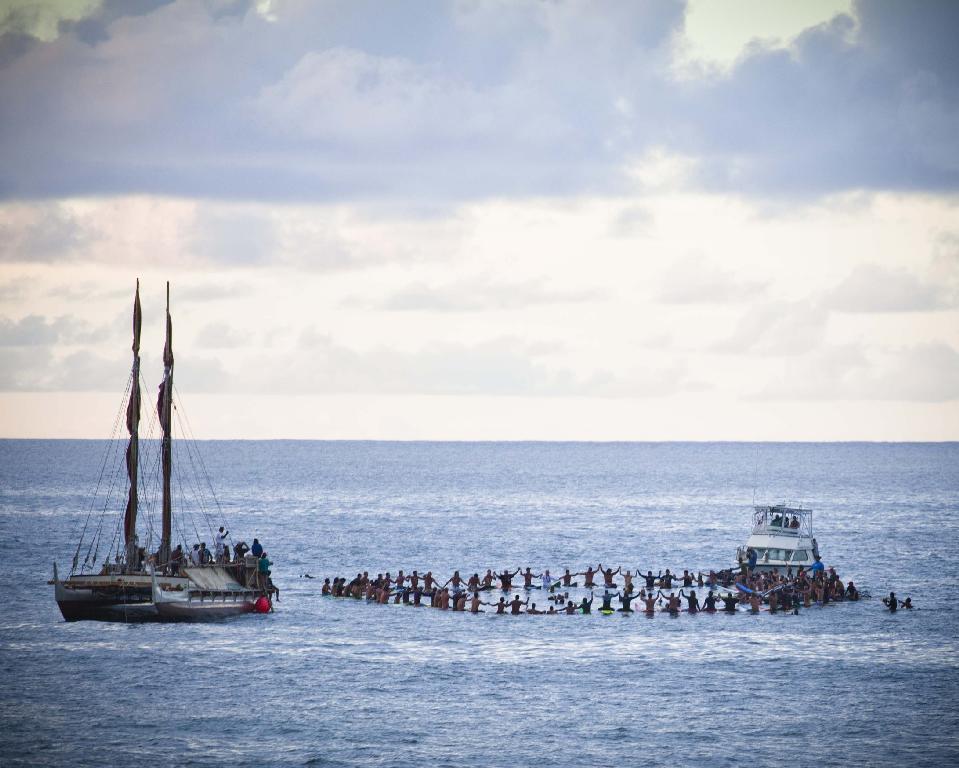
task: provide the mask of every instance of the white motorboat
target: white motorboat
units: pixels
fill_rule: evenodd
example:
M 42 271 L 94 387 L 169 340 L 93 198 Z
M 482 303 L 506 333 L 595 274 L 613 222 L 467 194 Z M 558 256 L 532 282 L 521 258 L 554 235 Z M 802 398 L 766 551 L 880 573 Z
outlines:
M 783 504 L 754 507 L 752 530 L 745 545 L 737 549 L 737 561 L 739 565 L 750 560 L 750 550 L 756 554 L 756 568 L 762 570 L 778 569 L 781 573 L 790 569 L 795 572 L 801 567 L 810 568 L 819 557 L 818 545 L 813 534 L 812 521 L 812 510 L 800 506 L 794 507 Z

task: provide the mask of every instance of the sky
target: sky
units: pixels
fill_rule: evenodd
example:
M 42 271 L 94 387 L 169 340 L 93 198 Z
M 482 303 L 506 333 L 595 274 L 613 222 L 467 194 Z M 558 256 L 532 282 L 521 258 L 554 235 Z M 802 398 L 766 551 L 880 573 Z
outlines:
M 145 403 L 161 379 L 165 283 L 170 280 L 177 390 L 192 431 L 200 438 L 607 440 L 959 440 L 959 174 L 959 4 L 953 2 L 710 0 L 640 2 L 481 0 L 418 3 L 212 0 L 6 0 L 0 4 L 0 437 L 109 438 L 129 374 L 133 291 L 141 280 Z

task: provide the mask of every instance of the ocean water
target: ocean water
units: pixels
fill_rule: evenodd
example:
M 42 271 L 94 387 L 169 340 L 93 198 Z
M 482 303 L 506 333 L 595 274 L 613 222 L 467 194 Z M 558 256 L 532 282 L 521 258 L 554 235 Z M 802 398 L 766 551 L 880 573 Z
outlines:
M 0 764 L 11 765 L 502 766 L 957 765 L 959 755 L 959 444 L 713 444 L 200 442 L 177 463 L 205 467 L 217 500 L 200 512 L 187 481 L 177 485 L 178 534 L 187 544 L 225 522 L 235 539 L 260 537 L 270 554 L 281 598 L 275 614 L 200 625 L 64 623 L 47 584 L 54 560 L 67 570 L 95 488 L 107 444 L 95 441 L 0 441 L 0 595 Z M 825 560 L 874 599 L 781 615 L 508 617 L 451 613 L 320 597 L 321 577 L 417 568 L 443 575 L 523 566 L 580 569 L 596 561 L 635 568 L 705 569 L 728 565 L 748 534 L 750 504 L 800 500 L 815 510 L 814 527 Z M 891 590 L 911 596 L 920 609 L 889 615 L 877 599 Z M 100 500 L 87 533 L 102 519 L 105 542 L 123 502 Z M 155 522 L 146 504 L 142 537 Z M 113 484 L 112 462 L 100 485 Z

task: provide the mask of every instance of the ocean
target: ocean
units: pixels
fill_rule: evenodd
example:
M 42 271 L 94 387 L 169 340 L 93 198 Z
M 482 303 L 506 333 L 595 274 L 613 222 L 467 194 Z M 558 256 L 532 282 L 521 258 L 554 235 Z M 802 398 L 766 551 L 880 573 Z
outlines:
M 178 465 L 197 468 L 216 494 L 201 510 L 188 481 L 176 485 L 177 542 L 212 541 L 212 529 L 226 524 L 233 540 L 259 538 L 269 552 L 280 597 L 276 612 L 209 624 L 64 623 L 48 586 L 54 561 L 68 573 L 80 529 L 100 530 L 104 557 L 122 506 L 113 453 L 104 441 L 0 441 L 0 595 L 0 763 L 5 766 L 220 765 L 245 766 L 625 766 L 742 765 L 932 766 L 959 765 L 959 444 L 928 444 L 200 442 L 177 454 Z M 781 615 L 521 616 L 472 615 L 320 597 L 322 577 L 429 568 L 439 576 L 518 567 L 583 570 L 588 563 L 646 569 L 697 570 L 728 566 L 749 532 L 751 504 L 786 501 L 809 506 L 823 559 L 873 598 Z M 879 600 L 891 590 L 912 598 L 918 609 L 889 614 Z M 155 501 L 144 505 L 142 538 L 156 534 Z M 111 457 L 102 478 L 99 502 L 90 506 L 104 456 Z M 148 466 L 143 495 L 153 492 Z

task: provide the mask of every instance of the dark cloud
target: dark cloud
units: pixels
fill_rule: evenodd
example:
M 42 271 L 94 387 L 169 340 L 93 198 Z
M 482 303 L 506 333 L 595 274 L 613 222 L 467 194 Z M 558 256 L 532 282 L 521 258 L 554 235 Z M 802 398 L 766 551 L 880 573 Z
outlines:
M 955 191 L 959 185 L 959 80 L 954 32 L 959 26 L 959 3 L 910 4 L 865 0 L 855 6 L 856 19 L 844 16 L 805 32 L 788 51 L 753 46 L 729 73 L 675 80 L 671 45 L 683 28 L 683 2 L 462 4 L 452 3 L 282 4 L 271 21 L 247 3 L 163 3 L 110 1 L 84 20 L 63 23 L 57 40 L 41 44 L 7 41 L 12 54 L 0 72 L 4 119 L 0 124 L 0 198 L 133 193 L 278 201 L 364 199 L 446 201 L 490 196 L 565 195 L 622 191 L 633 183 L 625 170 L 654 147 L 696 160 L 694 180 L 707 188 L 768 196 L 816 195 L 849 188 Z M 257 258 L 253 245 L 243 258 Z

